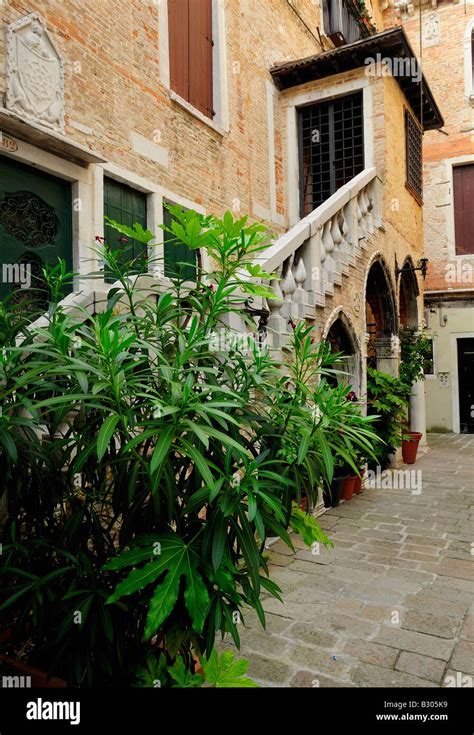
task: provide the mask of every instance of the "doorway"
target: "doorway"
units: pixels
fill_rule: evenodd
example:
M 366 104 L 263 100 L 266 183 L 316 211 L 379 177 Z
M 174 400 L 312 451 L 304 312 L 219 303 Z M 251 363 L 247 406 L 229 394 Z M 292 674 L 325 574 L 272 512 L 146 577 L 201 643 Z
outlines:
M 3 156 L 0 160 L 0 300 L 13 292 L 20 294 L 22 282 L 18 284 L 18 275 L 24 274 L 28 270 L 32 276 L 32 286 L 41 290 L 42 270 L 45 265 L 56 265 L 59 257 L 64 260 L 68 271 L 72 269 L 72 232 L 71 187 L 70 183 Z
M 458 380 L 458 395 L 459 405 L 460 433 L 474 433 L 474 337 L 467 338 L 457 338 Z

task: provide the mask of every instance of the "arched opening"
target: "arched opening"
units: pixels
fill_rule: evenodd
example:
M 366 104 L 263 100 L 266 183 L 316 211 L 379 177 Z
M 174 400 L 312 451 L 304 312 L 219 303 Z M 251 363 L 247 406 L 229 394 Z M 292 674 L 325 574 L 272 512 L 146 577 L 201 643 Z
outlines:
M 414 267 L 411 259 L 407 258 L 402 269 L 400 277 L 399 296 L 399 320 L 401 328 L 417 329 L 419 325 L 417 298 L 419 294 L 419 290 L 415 274 L 411 271 L 404 268 Z
M 381 260 L 377 260 L 372 264 L 367 278 L 365 307 L 366 311 L 366 330 L 368 335 L 367 354 L 367 363 L 369 367 L 387 370 L 386 366 L 381 366 L 380 361 L 385 360 L 390 352 L 392 337 L 397 334 L 397 323 L 393 291 L 390 279 Z
M 343 383 L 350 386 L 352 391 L 358 396 L 360 392 L 360 354 L 352 328 L 348 319 L 341 310 L 332 323 L 327 333 L 327 341 L 331 346 L 332 353 L 342 353 L 343 356 L 342 361 L 336 368 L 341 372 L 331 377 L 333 383 Z

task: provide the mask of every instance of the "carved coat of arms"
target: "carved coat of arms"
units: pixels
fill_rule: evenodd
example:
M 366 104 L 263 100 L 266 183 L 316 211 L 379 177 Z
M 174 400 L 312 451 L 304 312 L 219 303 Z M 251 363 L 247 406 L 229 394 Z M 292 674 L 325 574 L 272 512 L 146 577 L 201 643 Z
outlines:
M 7 39 L 6 72 L 6 107 L 20 116 L 34 121 L 60 132 L 64 132 L 64 86 L 63 63 L 39 14 L 33 13 L 7 26 L 6 33 Z

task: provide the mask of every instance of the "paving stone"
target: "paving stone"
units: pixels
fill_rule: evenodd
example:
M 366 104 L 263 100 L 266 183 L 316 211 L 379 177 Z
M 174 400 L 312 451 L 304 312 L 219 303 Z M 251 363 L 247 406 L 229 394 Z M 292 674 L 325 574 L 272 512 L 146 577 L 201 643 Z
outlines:
M 454 648 L 455 642 L 429 635 L 387 625 L 381 628 L 373 640 L 380 643 L 399 649 L 421 654 L 448 661 Z
M 393 605 L 385 605 L 369 604 L 365 605 L 359 615 L 365 619 L 374 621 L 385 622 L 390 622 L 393 609 Z
M 393 668 L 399 652 L 392 648 L 368 641 L 352 640 L 345 644 L 343 651 L 366 663 L 384 666 L 389 668 Z
M 292 624 L 290 628 L 285 631 L 285 636 L 293 640 L 300 641 L 308 645 L 315 646 L 322 648 L 333 649 L 336 647 L 338 639 L 337 635 L 327 630 L 316 629 L 310 624 L 298 622 Z
M 362 687 L 391 688 L 398 687 L 408 688 L 419 687 L 435 687 L 436 685 L 427 679 L 419 678 L 412 675 L 386 668 L 364 663 L 360 663 L 351 673 L 351 679 L 357 686 Z
M 443 638 L 453 639 L 459 627 L 459 620 L 455 618 L 430 613 L 423 610 L 415 610 L 411 609 L 401 615 L 401 628 L 429 634 Z
M 249 662 L 249 667 L 248 674 L 250 678 L 257 679 L 264 682 L 268 682 L 272 686 L 280 683 L 282 684 L 288 682 L 293 672 L 293 668 L 288 664 L 277 659 L 259 655 L 258 653 L 253 652 L 248 656 Z
M 474 674 L 474 643 L 466 641 L 460 641 L 456 647 L 450 662 L 450 667 L 455 670 L 465 672 L 470 674 Z
M 289 656 L 291 661 L 295 664 L 309 669 L 318 673 L 322 673 L 331 676 L 335 678 L 339 678 L 348 672 L 355 661 L 349 656 L 331 652 L 325 649 L 319 649 L 314 647 L 295 645 L 290 650 Z
M 445 662 L 441 660 L 418 654 L 403 651 L 400 656 L 395 666 L 396 669 L 437 683 L 441 683 L 446 666 Z
M 469 606 L 465 603 L 445 600 L 430 595 L 428 589 L 406 597 L 404 603 L 407 608 L 413 608 L 424 611 L 436 610 L 436 612 L 442 615 L 446 615 L 461 619 Z
M 288 651 L 289 644 L 287 640 L 271 634 L 261 627 L 256 627 L 252 630 L 248 629 L 239 629 L 242 646 L 245 651 L 255 651 L 262 654 L 282 659 Z
M 293 556 L 286 555 L 277 553 L 272 549 L 271 556 L 271 564 L 275 566 L 287 566 L 291 564 L 293 560 Z
M 353 683 L 346 682 L 328 677 L 315 672 L 305 671 L 298 671 L 290 681 L 289 686 L 293 688 L 331 688 L 354 687 Z
M 465 617 L 462 627 L 461 632 L 461 637 L 469 640 L 474 641 L 474 614 L 470 614 Z

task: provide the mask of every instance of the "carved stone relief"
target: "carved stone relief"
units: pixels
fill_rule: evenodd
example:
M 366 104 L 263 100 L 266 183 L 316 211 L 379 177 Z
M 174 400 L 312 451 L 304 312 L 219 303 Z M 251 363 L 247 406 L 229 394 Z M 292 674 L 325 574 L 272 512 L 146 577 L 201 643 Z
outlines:
M 440 40 L 440 18 L 438 14 L 433 12 L 428 14 L 423 21 L 423 43 L 425 47 L 433 46 L 438 44 Z
M 62 60 L 41 18 L 38 13 L 32 13 L 6 26 L 6 108 L 24 118 L 51 128 L 60 133 L 64 133 L 64 72 Z

